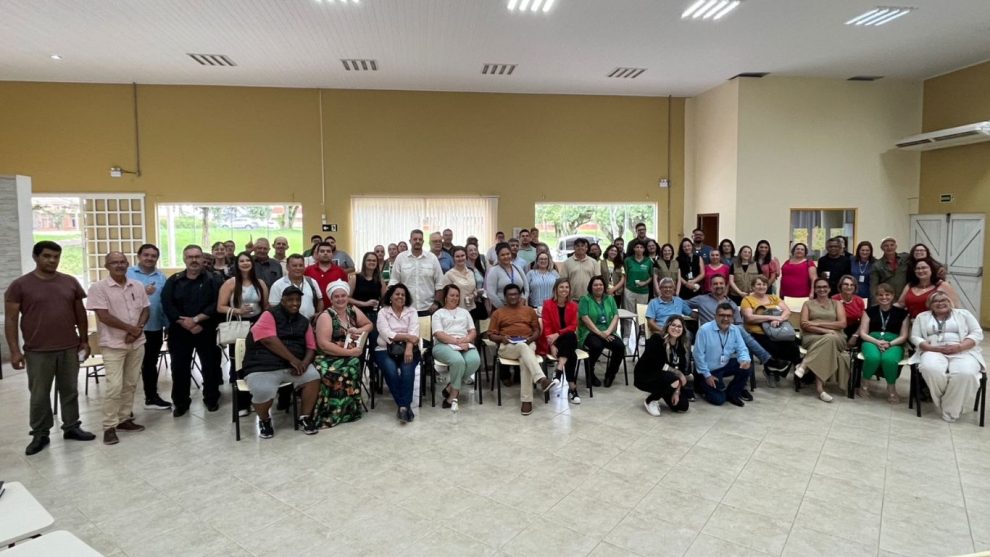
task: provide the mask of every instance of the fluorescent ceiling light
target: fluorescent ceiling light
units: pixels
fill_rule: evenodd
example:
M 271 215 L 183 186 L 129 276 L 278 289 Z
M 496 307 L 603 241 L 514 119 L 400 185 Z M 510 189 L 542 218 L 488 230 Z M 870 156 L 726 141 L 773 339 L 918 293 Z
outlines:
M 53 54 L 49 57 L 53 60 L 62 60 L 62 59 L 61 55 L 57 54 Z
M 912 7 L 901 7 L 879 6 L 864 13 L 845 22 L 847 25 L 862 26 L 878 26 L 886 24 L 907 14 L 916 9 Z
M 507 9 L 511 12 L 515 12 L 517 11 L 521 13 L 526 12 L 536 13 L 541 11 L 545 13 L 549 12 L 554 3 L 555 0 L 508 0 Z
M 720 19 L 736 8 L 741 4 L 741 0 L 696 0 L 681 14 L 681 19 L 696 19 L 716 21 Z

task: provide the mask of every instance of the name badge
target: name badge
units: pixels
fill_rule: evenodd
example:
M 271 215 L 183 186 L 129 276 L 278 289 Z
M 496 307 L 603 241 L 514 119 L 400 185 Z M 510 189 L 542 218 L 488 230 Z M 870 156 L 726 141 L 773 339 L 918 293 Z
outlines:
M 720 357 L 720 362 L 721 366 L 725 366 L 729 362 L 729 358 L 727 355 L 723 354 Z
M 693 273 L 694 272 L 690 271 L 687 273 L 687 277 L 690 281 L 690 279 L 693 279 Z
M 858 280 L 859 283 L 864 283 L 865 281 L 865 276 L 863 275 L 859 275 Z

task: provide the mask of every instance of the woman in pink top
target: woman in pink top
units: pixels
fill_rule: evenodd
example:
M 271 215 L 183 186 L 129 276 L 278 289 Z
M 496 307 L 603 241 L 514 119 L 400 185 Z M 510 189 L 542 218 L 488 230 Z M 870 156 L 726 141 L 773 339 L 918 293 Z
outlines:
M 711 281 L 714 276 L 722 276 L 728 284 L 729 275 L 731 267 L 721 261 L 721 253 L 717 250 L 713 250 L 709 253 L 710 263 L 705 266 L 704 281 L 704 292 L 711 292 Z
M 795 243 L 791 249 L 791 258 L 781 266 L 781 297 L 788 297 L 809 298 L 813 297 L 812 285 L 817 276 L 816 264 L 807 258 L 807 246 L 802 243 Z

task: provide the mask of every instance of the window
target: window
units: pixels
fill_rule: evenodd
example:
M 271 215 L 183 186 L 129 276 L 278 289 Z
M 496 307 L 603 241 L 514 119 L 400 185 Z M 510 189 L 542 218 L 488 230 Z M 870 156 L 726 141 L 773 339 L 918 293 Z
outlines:
M 237 204 L 157 204 L 158 246 L 161 252 L 160 267 L 177 268 L 183 266 L 181 250 L 188 244 L 198 244 L 208 253 L 213 243 L 234 240 L 238 252 L 244 249 L 247 243 L 263 236 L 271 242 L 277 237 L 282 236 L 288 240 L 289 246 L 288 254 L 301 253 L 309 246 L 303 241 L 302 224 L 302 207 L 297 204 L 260 204 L 241 203 Z
M 60 271 L 75 277 L 85 286 L 108 276 L 104 266 L 104 256 L 111 251 L 122 251 L 133 263 L 138 247 L 145 242 L 144 211 L 144 195 L 124 193 L 81 196 L 37 196 L 32 198 L 33 214 L 34 241 L 49 240 L 59 243 L 63 249 L 59 267 Z
M 563 260 L 573 248 L 570 247 L 574 236 L 583 236 L 598 240 L 602 245 L 607 244 L 620 237 L 627 241 L 635 237 L 635 225 L 641 221 L 647 226 L 647 236 L 655 238 L 657 227 L 657 209 L 654 203 L 628 204 L 616 203 L 581 204 L 567 203 L 536 203 L 535 217 L 536 227 L 540 229 L 540 241 L 549 245 L 555 260 Z
M 351 198 L 352 246 L 354 251 L 351 255 L 356 261 L 360 261 L 360 255 L 373 249 L 378 243 L 384 246 L 401 241 L 408 241 L 410 230 L 421 229 L 427 237 L 431 232 L 442 232 L 446 227 L 454 231 L 454 244 L 463 246 L 468 236 L 476 236 L 483 250 L 492 242 L 496 230 L 498 197 L 385 197 L 357 196 Z
M 825 244 L 828 239 L 839 236 L 844 236 L 847 240 L 847 249 L 851 250 L 854 246 L 856 214 L 856 209 L 791 209 L 790 245 L 800 242 L 808 246 L 809 250 L 809 258 L 819 259 L 825 252 Z

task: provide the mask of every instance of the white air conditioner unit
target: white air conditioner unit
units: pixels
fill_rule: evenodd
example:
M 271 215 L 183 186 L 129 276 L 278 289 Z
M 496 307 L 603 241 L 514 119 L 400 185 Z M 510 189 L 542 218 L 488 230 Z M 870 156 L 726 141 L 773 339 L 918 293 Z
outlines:
M 924 151 L 956 146 L 981 142 L 990 141 L 990 121 L 985 121 L 972 124 L 940 130 L 908 137 L 897 142 L 896 146 L 900 149 L 919 151 Z

